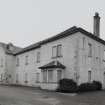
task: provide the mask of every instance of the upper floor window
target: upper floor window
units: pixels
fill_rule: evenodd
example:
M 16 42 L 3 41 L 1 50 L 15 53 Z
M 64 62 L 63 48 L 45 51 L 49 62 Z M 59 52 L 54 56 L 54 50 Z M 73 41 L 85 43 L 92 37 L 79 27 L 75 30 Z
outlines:
M 52 49 L 52 58 L 57 57 L 61 57 L 62 55 L 62 45 L 60 44 L 61 45 L 53 46 Z
M 41 62 L 40 61 L 40 52 L 37 52 L 37 63 Z
M 57 45 L 57 57 L 58 57 L 62 56 L 61 51 L 62 53 L 61 49 L 62 51 L 62 45 Z
M 91 57 L 92 57 L 92 44 L 90 42 L 88 45 L 88 50 L 89 48 L 88 52 L 88 56 Z
M 19 58 L 17 58 L 16 61 L 16 66 L 19 66 Z
M 3 67 L 3 59 L 1 59 L 1 61 L 0 64 L 1 62 L 0 66 Z
M 28 56 L 25 56 L 25 65 L 28 65 Z
M 57 46 L 53 46 L 52 49 L 52 56 L 53 58 L 57 56 L 57 55 L 56 52 L 57 54 L 56 48 L 57 50 Z
M 85 49 L 85 37 L 83 37 L 83 49 Z
M 105 62 L 105 49 L 104 51 L 104 58 L 103 56 Z

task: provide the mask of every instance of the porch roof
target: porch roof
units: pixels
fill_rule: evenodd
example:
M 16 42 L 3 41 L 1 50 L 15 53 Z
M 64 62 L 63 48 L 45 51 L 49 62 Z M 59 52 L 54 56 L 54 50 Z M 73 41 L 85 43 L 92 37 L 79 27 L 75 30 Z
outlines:
M 64 69 L 66 67 L 58 61 L 56 60 L 57 61 L 53 61 L 47 64 L 40 67 L 39 68 L 39 69 L 43 69 L 54 68 L 60 68 Z

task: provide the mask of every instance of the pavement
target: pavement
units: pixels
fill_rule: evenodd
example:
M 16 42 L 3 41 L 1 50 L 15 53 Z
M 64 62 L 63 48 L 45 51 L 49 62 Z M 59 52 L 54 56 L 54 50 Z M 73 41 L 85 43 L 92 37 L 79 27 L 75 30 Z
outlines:
M 0 105 L 105 105 L 105 91 L 92 92 L 84 93 L 75 94 L 65 93 L 59 93 L 55 92 L 45 91 L 38 89 L 34 88 L 22 87 L 4 86 L 0 85 Z

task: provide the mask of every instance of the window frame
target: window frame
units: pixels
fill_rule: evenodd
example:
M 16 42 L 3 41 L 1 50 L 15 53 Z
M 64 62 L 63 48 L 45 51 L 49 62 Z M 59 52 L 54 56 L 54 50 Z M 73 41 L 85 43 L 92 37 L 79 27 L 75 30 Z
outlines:
M 48 83 L 53 83 L 54 78 L 53 80 L 53 78 L 54 70 L 48 70 Z
M 27 54 L 25 57 L 25 65 L 28 65 L 29 63 L 29 56 Z
M 39 50 L 37 53 L 36 60 L 37 63 L 40 63 L 41 58 L 41 54 Z
M 88 81 L 90 84 L 92 77 L 92 71 L 90 69 L 88 72 Z
M 57 47 L 57 57 L 61 57 L 62 55 L 62 44 L 58 44 Z M 60 52 L 59 50 L 60 47 Z
M 61 80 L 62 79 L 62 74 L 63 73 L 62 70 L 57 70 L 57 82 L 59 82 L 59 80 Z M 60 76 L 59 76 L 59 73 L 60 73 Z M 59 77 L 61 77 L 59 78 Z
M 88 43 L 88 57 L 92 57 L 92 44 L 90 43 Z
M 57 56 L 57 46 L 53 46 L 52 49 L 52 58 L 56 58 Z M 55 51 L 54 52 L 54 50 L 55 50 Z
M 19 58 L 16 58 L 16 66 L 17 66 L 21 65 L 19 63 Z
M 40 81 L 40 73 L 36 73 L 36 83 L 39 83 Z
M 58 45 L 52 47 L 52 58 L 62 57 L 62 44 L 58 44 Z

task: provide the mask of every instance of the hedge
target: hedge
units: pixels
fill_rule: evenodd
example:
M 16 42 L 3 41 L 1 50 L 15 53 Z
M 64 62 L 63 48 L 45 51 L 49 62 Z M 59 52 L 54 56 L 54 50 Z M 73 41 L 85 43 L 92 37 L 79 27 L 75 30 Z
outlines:
M 94 91 L 101 90 L 102 89 L 102 85 L 101 82 L 97 81 L 94 81 L 90 83 L 86 82 L 88 83 L 83 83 L 78 86 L 77 84 L 74 80 L 65 78 L 63 79 L 61 79 L 58 83 L 58 87 L 56 91 L 60 92 L 67 93 L 82 92 Z
M 69 79 L 63 78 L 65 79 L 61 79 L 58 83 L 58 86 L 57 91 L 67 93 L 72 93 L 76 92 L 78 87 L 76 82 L 71 79 Z

